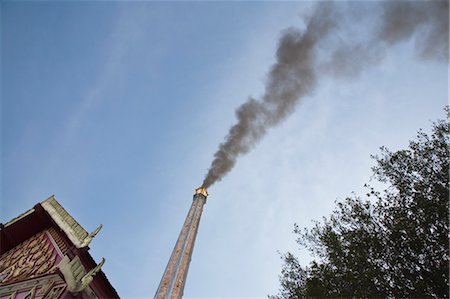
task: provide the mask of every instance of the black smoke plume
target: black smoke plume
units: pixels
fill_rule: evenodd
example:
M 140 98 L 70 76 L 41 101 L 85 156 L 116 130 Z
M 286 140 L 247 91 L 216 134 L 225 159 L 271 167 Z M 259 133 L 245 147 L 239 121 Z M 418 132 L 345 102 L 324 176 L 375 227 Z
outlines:
M 414 39 L 417 52 L 421 58 L 439 60 L 448 62 L 448 47 L 449 5 L 447 1 L 431 0 L 427 1 L 395 1 L 359 4 L 377 6 L 372 9 L 361 10 L 372 15 L 378 13 L 378 22 L 373 26 L 371 38 L 359 42 L 353 38 L 341 38 L 336 41 L 336 37 L 343 36 L 347 26 L 343 25 L 345 17 L 351 16 L 356 2 L 336 4 L 325 2 L 317 4 L 310 16 L 305 17 L 306 28 L 302 31 L 295 28 L 289 28 L 283 31 L 276 54 L 276 61 L 269 71 L 264 93 L 258 101 L 251 97 L 236 110 L 237 123 L 231 127 L 224 142 L 220 144 L 202 185 L 207 188 L 224 177 L 234 166 L 238 157 L 249 152 L 265 135 L 269 129 L 277 125 L 293 112 L 296 105 L 306 96 L 311 94 L 317 86 L 317 77 L 322 74 L 345 79 L 357 77 L 364 69 L 381 61 L 387 48 L 400 42 L 404 42 Z M 356 23 L 352 25 L 364 26 L 364 22 Z M 365 17 L 358 15 L 359 22 Z

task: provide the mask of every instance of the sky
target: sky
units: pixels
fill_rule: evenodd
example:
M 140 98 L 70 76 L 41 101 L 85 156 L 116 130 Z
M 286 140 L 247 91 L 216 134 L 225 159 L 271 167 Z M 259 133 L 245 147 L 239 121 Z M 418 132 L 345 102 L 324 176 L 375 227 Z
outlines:
M 194 189 L 201 184 L 215 152 L 235 120 L 234 110 L 250 96 L 261 96 L 268 71 L 273 63 L 281 32 L 288 27 L 304 28 L 302 17 L 312 10 L 314 2 L 224 2 L 68 1 L 1 1 L 1 181 L 0 222 L 4 223 L 54 194 L 56 198 L 86 230 L 92 231 L 101 223 L 104 227 L 91 244 L 91 253 L 96 261 L 107 258 L 103 270 L 122 298 L 147 298 L 154 295 L 191 203 Z M 292 232 L 294 223 L 302 227 L 312 227 L 314 221 L 330 214 L 336 201 L 353 194 L 365 194 L 364 184 L 371 181 L 372 154 L 377 154 L 382 144 L 393 150 L 405 148 L 421 127 L 428 133 L 432 121 L 444 117 L 443 107 L 448 103 L 448 63 L 418 58 L 414 39 L 394 45 L 386 52 L 384 58 L 351 80 L 343 80 L 321 75 L 314 93 L 305 97 L 288 118 L 273 130 L 248 154 L 240 158 L 234 169 L 222 180 L 211 187 L 201 220 L 183 298 L 262 298 L 277 292 L 281 263 L 279 252 L 293 251 L 305 267 L 312 258 L 306 250 L 299 250 Z M 354 15 L 361 8 L 368 10 L 378 2 L 371 1 L 348 11 Z M 357 27 L 361 36 L 369 33 L 364 26 Z

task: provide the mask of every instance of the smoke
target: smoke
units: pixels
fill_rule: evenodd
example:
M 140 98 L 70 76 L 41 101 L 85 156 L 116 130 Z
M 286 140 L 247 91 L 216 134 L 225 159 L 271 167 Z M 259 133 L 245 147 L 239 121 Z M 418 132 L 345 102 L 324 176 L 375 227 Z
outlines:
M 449 1 L 432 0 L 421 2 L 389 2 L 384 9 L 383 20 L 378 36 L 388 44 L 393 44 L 410 39 L 415 35 L 417 36 L 416 43 L 416 49 L 421 57 L 427 59 L 437 59 L 443 61 L 448 61 L 449 29 Z
M 327 2 L 317 4 L 311 15 L 305 18 L 306 28 L 302 31 L 295 28 L 289 28 L 283 31 L 276 54 L 276 61 L 269 71 L 264 93 L 258 101 L 251 97 L 236 110 L 237 123 L 231 127 L 224 142 L 220 144 L 202 185 L 207 188 L 224 177 L 234 166 L 238 157 L 249 152 L 265 135 L 269 129 L 277 125 L 293 112 L 297 104 L 305 97 L 311 94 L 317 86 L 317 75 L 328 75 L 338 79 L 348 79 L 356 77 L 367 68 L 381 61 L 387 48 L 396 44 L 414 39 L 417 53 L 422 58 L 448 62 L 448 45 L 449 5 L 447 1 L 430 0 L 425 2 L 411 2 L 397 1 L 367 4 L 376 5 L 379 14 L 369 39 L 345 38 L 345 31 L 348 27 L 343 24 L 346 16 L 351 15 L 352 3 L 346 4 L 344 10 L 338 8 L 335 3 Z M 354 26 L 364 26 L 364 22 L 354 22 Z M 374 10 L 369 8 L 368 13 L 374 15 Z M 362 21 L 365 17 L 358 16 Z

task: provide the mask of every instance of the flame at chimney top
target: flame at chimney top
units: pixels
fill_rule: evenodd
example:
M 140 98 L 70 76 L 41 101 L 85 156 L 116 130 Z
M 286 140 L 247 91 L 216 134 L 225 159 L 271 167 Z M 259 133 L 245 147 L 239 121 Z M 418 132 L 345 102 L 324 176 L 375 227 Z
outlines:
M 205 196 L 206 197 L 208 197 L 208 192 L 206 188 L 202 186 L 203 187 L 200 187 L 195 190 L 195 194 L 201 194 Z

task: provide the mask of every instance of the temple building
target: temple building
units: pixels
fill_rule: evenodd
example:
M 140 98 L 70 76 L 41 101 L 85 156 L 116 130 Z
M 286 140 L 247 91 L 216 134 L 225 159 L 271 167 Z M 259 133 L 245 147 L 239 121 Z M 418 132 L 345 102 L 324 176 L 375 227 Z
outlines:
M 20 299 L 95 298 L 120 298 L 101 269 L 105 261 L 104 257 L 98 264 L 89 253 L 89 244 L 102 227 L 101 225 L 90 234 L 60 205 L 53 196 L 38 204 L 31 209 L 4 224 L 0 223 L 0 299 Z

